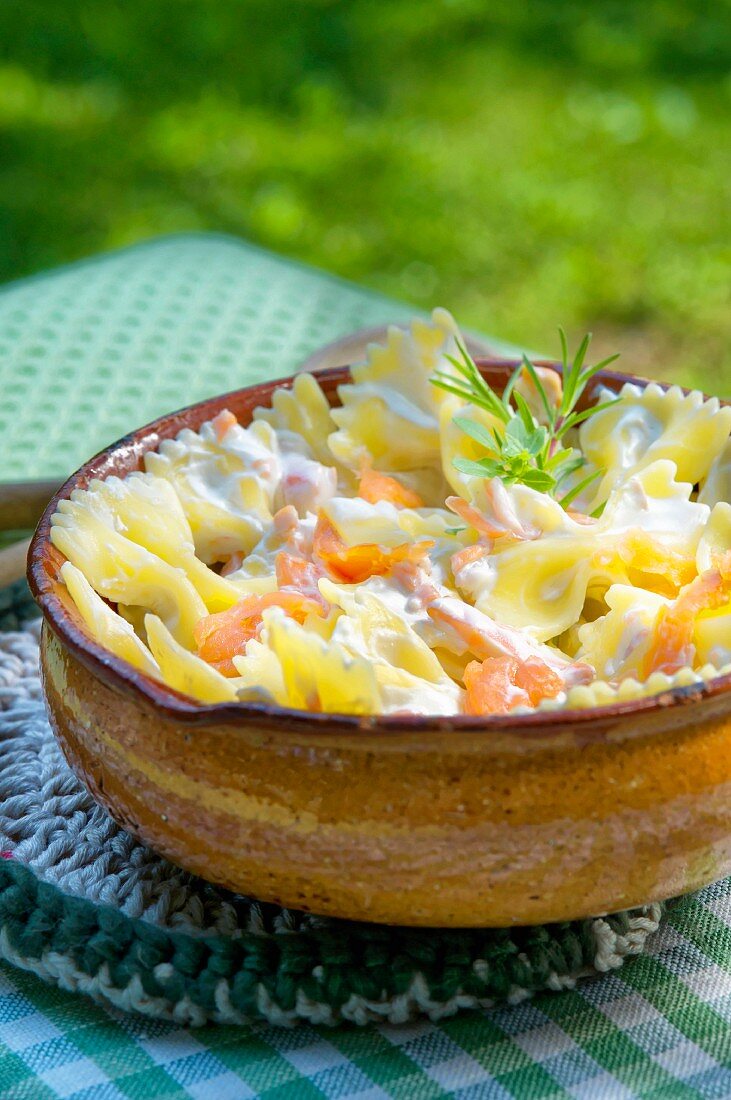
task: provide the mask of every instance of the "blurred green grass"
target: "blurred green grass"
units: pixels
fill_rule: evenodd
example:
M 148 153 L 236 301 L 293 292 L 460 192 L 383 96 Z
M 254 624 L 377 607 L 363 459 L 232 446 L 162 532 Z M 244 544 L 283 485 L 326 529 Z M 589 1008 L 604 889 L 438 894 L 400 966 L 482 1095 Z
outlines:
M 159 233 L 208 228 L 232 232 L 423 306 L 446 304 L 462 322 L 520 343 L 553 351 L 559 322 L 575 334 L 592 328 L 600 352 L 621 350 L 626 368 L 691 382 L 731 394 L 731 178 L 729 157 L 731 104 L 731 10 L 728 1 L 655 0 L 588 5 L 570 0 L 498 0 L 488 5 L 476 0 L 359 0 L 283 3 L 279 0 L 156 0 L 39 2 L 6 0 L 0 7 L 0 278 L 6 279 Z

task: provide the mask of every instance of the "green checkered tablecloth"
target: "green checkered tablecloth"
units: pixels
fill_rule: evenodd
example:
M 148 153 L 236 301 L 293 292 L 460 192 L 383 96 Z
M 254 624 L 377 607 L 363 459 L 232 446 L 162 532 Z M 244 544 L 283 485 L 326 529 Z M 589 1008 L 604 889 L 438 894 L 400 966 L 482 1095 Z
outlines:
M 254 1097 L 287 1098 L 502 1098 L 607 1097 L 731 1097 L 731 879 L 678 903 L 640 956 L 625 963 L 620 972 L 579 983 L 575 990 L 541 994 L 531 1001 L 434 1023 L 332 1029 L 210 1026 L 194 1030 L 102 1009 L 84 998 L 46 985 L 20 970 L 0 963 L 0 1100 L 102 1100 L 193 1097 L 214 1100 Z M 405 318 L 410 309 L 223 237 L 199 236 L 163 240 L 13 285 L 0 293 L 0 478 L 62 476 L 95 450 L 130 428 L 174 407 L 274 374 L 285 374 L 317 346 L 355 328 Z
M 721 1100 L 731 1095 L 731 881 L 708 888 L 677 906 L 646 954 L 626 964 L 620 973 L 580 984 L 575 991 L 543 994 L 521 1004 L 431 1024 L 317 1031 L 305 1026 L 291 1031 L 258 1024 L 246 1030 L 221 1026 L 188 1031 L 169 1025 L 105 1011 L 4 966 L 0 969 L 0 1094 L 6 1100 L 109 1100 L 161 1098 L 303 1100 L 324 1096 L 333 1100 L 425 1100 L 452 1095 L 464 1100 L 552 1100 L 564 1097 L 603 1100 L 634 1097 Z

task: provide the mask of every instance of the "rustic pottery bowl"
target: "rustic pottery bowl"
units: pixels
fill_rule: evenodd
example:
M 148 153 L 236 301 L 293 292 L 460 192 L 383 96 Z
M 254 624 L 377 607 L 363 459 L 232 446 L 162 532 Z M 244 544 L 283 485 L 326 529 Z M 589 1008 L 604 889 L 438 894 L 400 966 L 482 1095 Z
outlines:
M 426 926 L 504 926 L 579 918 L 676 896 L 731 872 L 731 676 L 636 703 L 511 717 L 363 717 L 308 713 L 255 704 L 202 705 L 148 678 L 105 650 L 89 635 L 57 575 L 63 558 L 49 540 L 50 520 L 58 501 L 92 479 L 141 469 L 141 456 L 185 427 L 196 428 L 228 406 L 246 426 L 256 405 L 268 405 L 275 386 L 292 383 L 292 378 L 226 394 L 159 419 L 107 448 L 71 477 L 48 506 L 35 535 L 29 557 L 29 582 L 44 615 L 42 650 L 43 684 L 53 727 L 71 767 L 119 823 L 169 859 L 213 882 L 267 901 L 337 917 Z M 488 380 L 502 386 L 514 364 L 504 360 L 479 361 Z M 349 378 L 347 367 L 320 373 L 320 382 L 334 403 L 337 385 Z M 593 381 L 617 390 L 628 376 L 605 371 Z

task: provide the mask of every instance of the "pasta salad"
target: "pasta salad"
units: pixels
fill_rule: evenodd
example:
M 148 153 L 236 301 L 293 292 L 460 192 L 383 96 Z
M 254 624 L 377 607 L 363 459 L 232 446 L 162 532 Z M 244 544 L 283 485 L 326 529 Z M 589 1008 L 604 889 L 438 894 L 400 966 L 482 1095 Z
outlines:
M 274 392 L 271 407 L 257 409 L 248 428 L 225 410 L 195 431 L 187 428 L 144 456 L 144 471 L 95 481 L 60 503 L 52 521 L 51 540 L 66 559 L 59 572 L 89 632 L 102 646 L 143 673 L 202 703 L 263 702 L 306 711 L 374 715 L 496 715 L 633 700 L 731 672 L 731 409 L 696 392 L 626 382 L 618 394 L 600 388 L 587 407 L 580 401 L 598 367 L 586 366 L 587 339 L 572 359 L 563 340 L 564 373 L 523 360 L 502 392 L 495 392 L 472 363 L 450 314 L 437 309 L 430 320 L 391 330 L 338 389 L 339 407 L 331 407 L 315 376 L 303 374 Z

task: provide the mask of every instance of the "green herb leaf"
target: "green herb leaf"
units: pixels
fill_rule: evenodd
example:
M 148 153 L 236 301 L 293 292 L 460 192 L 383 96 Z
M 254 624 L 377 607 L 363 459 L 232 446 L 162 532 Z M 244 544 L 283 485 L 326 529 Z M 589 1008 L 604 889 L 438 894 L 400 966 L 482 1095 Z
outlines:
M 459 456 L 454 458 L 453 464 L 458 471 L 471 476 L 475 476 L 484 478 L 489 477 L 500 476 L 502 469 L 500 463 L 492 459 L 483 459 L 478 461 L 467 459 Z
M 457 416 L 453 420 L 454 424 L 470 437 L 487 448 L 492 451 L 500 437 L 495 435 L 492 431 L 487 429 L 482 425 L 471 419 Z
M 547 471 L 534 468 L 530 468 L 524 472 L 521 479 L 522 483 L 532 488 L 542 492 L 550 492 L 555 486 L 555 479 Z
M 618 403 L 622 399 L 619 397 L 615 397 L 588 408 L 577 413 L 573 413 L 562 423 L 562 435 L 571 429 L 597 413 Z
M 558 501 L 565 510 L 572 501 L 576 499 L 585 489 L 599 477 L 602 476 L 603 471 L 599 470 L 595 470 L 585 478 L 577 484 Z
M 561 441 L 568 431 L 620 400 L 614 398 L 580 411 L 576 406 L 594 375 L 618 357 L 611 356 L 594 366 L 585 364 L 591 338 L 588 333 L 582 340 L 574 357 L 570 359 L 566 334 L 559 328 L 562 356 L 563 390 L 558 408 L 552 405 L 545 387 L 535 366 L 526 356 L 513 371 L 501 395 L 495 392 L 483 377 L 464 345 L 457 340 L 458 356 L 446 356 L 456 374 L 438 370 L 431 380 L 433 384 L 465 402 L 489 412 L 500 424 L 489 428 L 468 417 L 456 416 L 453 423 L 486 450 L 485 457 L 476 460 L 456 456 L 452 463 L 458 471 L 471 476 L 485 478 L 499 477 L 506 484 L 520 483 L 555 497 L 559 486 L 586 464 L 582 455 L 572 447 L 564 447 Z M 547 424 L 539 423 L 517 384 L 523 372 L 530 378 L 542 406 Z M 589 485 L 604 473 L 596 470 L 575 485 L 559 499 L 565 508 Z
M 556 414 L 556 410 L 551 406 L 543 384 L 534 366 L 524 354 L 522 364 L 532 381 L 542 403 L 549 423 L 552 424 L 555 419 Z

